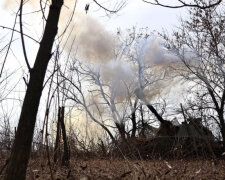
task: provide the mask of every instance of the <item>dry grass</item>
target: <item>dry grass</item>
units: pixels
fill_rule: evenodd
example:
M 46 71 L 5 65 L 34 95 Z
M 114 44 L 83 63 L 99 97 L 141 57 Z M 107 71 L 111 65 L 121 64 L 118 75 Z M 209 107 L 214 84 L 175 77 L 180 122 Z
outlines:
M 73 159 L 70 164 L 70 168 L 60 167 L 54 167 L 54 179 L 60 180 L 67 179 L 89 180 L 90 179 L 130 179 L 128 180 L 137 179 L 199 179 L 225 179 L 225 160 L 219 160 L 216 162 L 209 160 L 172 160 L 168 161 L 162 160 L 153 161 L 127 160 L 114 160 L 98 159 L 92 158 L 94 159 Z M 48 166 L 46 162 L 42 163 L 38 161 L 31 160 L 28 170 L 27 175 L 27 179 L 33 179 L 44 180 L 51 179 Z
M 125 179 L 129 180 L 148 179 L 170 179 L 174 180 L 187 179 L 202 179 L 209 180 L 207 179 L 225 180 L 225 160 L 221 159 L 216 161 L 210 160 L 168 160 L 147 160 L 149 161 L 142 160 L 116 159 L 87 158 L 73 158 L 70 163 L 70 167 L 52 166 L 54 178 L 54 180 L 62 180 L 66 179 L 75 180 L 106 179 Z M 42 158 L 32 158 L 30 161 L 27 172 L 27 180 L 46 180 L 51 179 L 48 162 L 46 158 Z M 0 169 L 4 164 L 5 160 L 0 158 Z M 4 175 L 4 171 L 1 177 L 0 175 L 0 179 L 3 179 Z

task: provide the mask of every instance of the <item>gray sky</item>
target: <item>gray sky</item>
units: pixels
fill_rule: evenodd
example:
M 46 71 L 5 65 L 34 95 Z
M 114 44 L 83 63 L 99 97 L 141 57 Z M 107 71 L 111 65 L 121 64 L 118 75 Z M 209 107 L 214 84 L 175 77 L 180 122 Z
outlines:
M 125 28 L 129 28 L 135 25 L 139 27 L 148 27 L 152 30 L 156 30 L 160 31 L 163 28 L 170 29 L 175 25 L 178 23 L 177 17 L 180 16 L 181 12 L 185 10 L 183 9 L 170 9 L 157 6 L 154 6 L 147 4 L 140 0 L 130 0 L 127 4 L 127 6 L 116 15 L 112 17 L 113 18 L 107 20 L 106 18 L 104 19 L 100 18 L 98 19 L 106 24 L 107 29 L 115 29 L 118 27 Z
M 148 26 L 151 30 L 161 30 L 161 28 L 171 29 L 178 22 L 177 17 L 183 14 L 184 9 L 172 9 L 155 6 L 145 3 L 141 0 L 128 0 L 126 6 L 119 12 L 115 15 L 111 16 L 111 18 L 105 16 L 105 12 L 96 7 L 91 0 L 84 1 L 78 1 L 77 11 L 84 12 L 84 7 L 86 3 L 92 2 L 90 5 L 90 9 L 88 15 L 95 18 L 99 21 L 104 24 L 104 27 L 113 32 L 117 27 L 124 28 L 129 28 L 135 25 L 139 27 L 144 27 Z M 15 6 L 10 6 L 6 9 L 3 9 L 3 4 L 4 6 L 6 0 L 3 0 L 0 3 L 1 8 L 0 13 L 0 18 L 1 16 L 0 23 L 2 25 L 10 26 L 13 22 L 14 14 L 11 12 L 16 10 Z M 65 5 L 67 9 L 73 4 L 73 0 L 65 0 Z M 110 4 L 106 4 L 107 7 L 111 8 Z M 9 2 L 12 0 L 7 0 Z M 111 0 L 111 5 L 113 2 Z M 101 0 L 98 1 L 101 2 Z

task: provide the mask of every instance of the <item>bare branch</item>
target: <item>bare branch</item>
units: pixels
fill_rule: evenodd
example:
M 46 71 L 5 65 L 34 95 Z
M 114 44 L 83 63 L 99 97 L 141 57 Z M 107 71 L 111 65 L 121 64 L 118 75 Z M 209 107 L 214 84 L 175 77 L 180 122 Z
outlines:
M 180 0 L 176 0 L 180 3 L 182 4 L 178 5 L 170 5 L 161 3 L 157 0 L 151 1 L 142 0 L 143 2 L 153 5 L 155 5 L 168 8 L 176 8 L 191 7 L 197 8 L 204 9 L 210 8 L 218 5 L 223 1 L 221 0 L 219 0 L 214 3 L 209 3 L 211 2 L 207 3 L 209 4 L 203 3 L 200 4 L 196 2 L 196 4 L 189 3 L 185 3 L 187 2 Z
M 110 13 L 116 13 L 122 9 L 126 4 L 126 1 L 122 1 L 119 5 L 115 10 L 111 10 L 105 7 L 99 3 L 95 0 L 93 0 L 99 7 Z
M 22 16 L 23 4 L 23 0 L 21 0 L 20 7 L 20 16 L 19 14 L 20 19 L 19 17 L 20 23 L 19 22 L 20 26 L 20 30 L 21 36 L 22 47 L 24 55 L 25 61 L 29 71 L 31 70 L 31 68 L 29 64 L 26 51 L 24 39 L 23 32 Z
M 0 75 L 0 79 L 2 76 L 3 70 L 8 56 L 11 45 L 13 41 L 14 31 L 16 23 L 17 15 L 18 17 L 19 9 L 16 14 L 15 21 L 14 19 L 14 24 L 12 30 L 13 30 L 11 36 L 8 46 L 5 57 L 3 63 L 2 67 L 1 68 Z
M 4 26 L 0 25 L 0 28 L 7 29 L 18 33 L 22 33 L 21 32 L 13 28 L 11 28 Z M 41 43 L 37 40 L 26 34 L 23 34 L 24 36 L 30 39 L 39 44 Z

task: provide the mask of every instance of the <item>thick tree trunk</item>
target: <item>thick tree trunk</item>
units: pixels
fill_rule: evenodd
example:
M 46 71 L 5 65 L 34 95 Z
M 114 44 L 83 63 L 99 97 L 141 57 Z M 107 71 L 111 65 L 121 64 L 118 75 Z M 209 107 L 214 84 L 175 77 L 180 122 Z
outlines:
M 44 79 L 47 68 L 48 63 L 51 57 L 51 52 L 55 37 L 57 33 L 57 27 L 59 19 L 61 8 L 63 4 L 63 0 L 52 0 L 52 4 L 50 8 L 42 41 L 41 41 L 40 45 L 35 62 L 34 66 L 30 73 L 30 78 L 27 89 L 23 104 L 16 135 L 14 143 L 12 149 L 8 166 L 6 173 L 5 180 L 24 180 L 26 177 L 26 171 L 30 154 L 33 135 L 39 103 L 42 92 Z
M 65 107 L 62 107 L 61 110 L 61 115 L 60 119 L 62 131 L 64 146 L 64 151 L 62 161 L 62 165 L 67 166 L 69 165 L 69 150 L 67 141 L 66 130 L 64 121 Z

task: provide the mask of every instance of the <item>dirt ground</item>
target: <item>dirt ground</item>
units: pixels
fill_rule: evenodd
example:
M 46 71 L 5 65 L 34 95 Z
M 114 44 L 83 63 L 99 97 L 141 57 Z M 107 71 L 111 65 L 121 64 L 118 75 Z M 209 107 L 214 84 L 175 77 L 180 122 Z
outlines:
M 66 179 L 75 180 L 108 179 L 125 179 L 129 180 L 148 179 L 170 179 L 174 180 L 179 179 L 192 179 L 213 180 L 213 179 L 220 180 L 218 179 L 225 180 L 225 160 L 219 160 L 215 162 L 211 160 L 171 160 L 167 161 L 163 160 L 159 160 L 155 161 L 151 160 L 147 161 L 135 160 L 130 160 L 126 159 L 122 160 L 112 160 L 98 159 L 95 158 L 91 159 L 75 159 L 71 161 L 69 168 L 61 167 L 60 166 L 54 167 L 52 165 L 52 173 L 54 180 L 62 180 Z M 45 160 L 35 159 L 37 160 L 31 160 L 28 168 L 27 175 L 27 180 L 46 180 L 51 179 L 51 174 L 49 168 L 49 166 Z M 1 179 L 4 177 L 0 175 Z
M 62 167 L 54 168 L 53 173 L 54 179 L 60 180 L 65 179 L 76 179 L 80 180 L 99 179 L 132 179 L 136 180 L 141 179 L 182 179 L 203 179 L 207 180 L 218 179 L 225 179 L 225 160 L 220 160 L 216 162 L 209 160 L 176 160 L 164 161 L 166 160 L 158 161 L 160 160 L 154 161 L 126 160 L 115 160 L 93 159 L 76 159 L 71 162 L 70 168 L 64 168 Z M 49 170 L 49 166 L 47 164 L 43 166 L 40 162 L 31 161 L 28 171 L 27 175 L 28 179 L 46 179 L 44 180 L 51 179 Z

